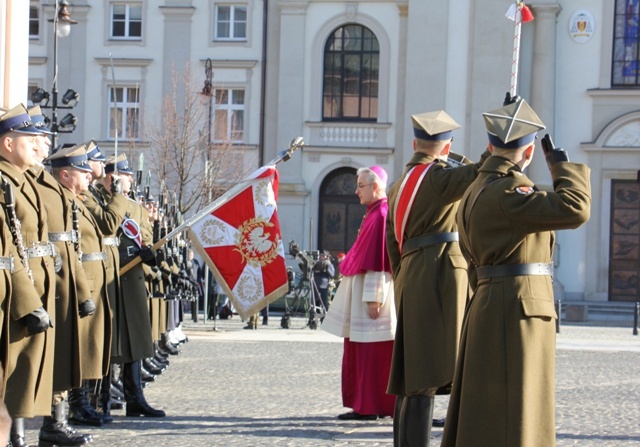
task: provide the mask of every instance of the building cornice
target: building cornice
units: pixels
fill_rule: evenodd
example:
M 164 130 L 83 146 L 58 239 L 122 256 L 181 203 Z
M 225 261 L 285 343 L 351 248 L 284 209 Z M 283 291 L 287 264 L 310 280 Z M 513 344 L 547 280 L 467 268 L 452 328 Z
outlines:
M 152 63 L 154 59 L 130 58 L 113 58 L 115 59 L 108 58 L 104 58 L 96 57 L 95 59 L 98 64 L 104 67 L 110 67 L 113 60 L 113 66 L 124 67 L 146 67 Z
M 212 66 L 215 68 L 236 69 L 249 69 L 253 68 L 257 65 L 258 61 L 256 60 L 242 60 L 220 59 L 211 59 Z M 206 59 L 201 59 L 200 61 L 203 66 L 206 64 Z

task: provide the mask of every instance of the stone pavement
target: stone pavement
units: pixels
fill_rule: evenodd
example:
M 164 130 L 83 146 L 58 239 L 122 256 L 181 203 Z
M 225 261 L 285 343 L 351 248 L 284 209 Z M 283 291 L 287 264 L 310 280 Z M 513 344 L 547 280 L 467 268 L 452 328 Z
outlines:
M 237 316 L 216 323 L 218 331 L 212 331 L 212 321 L 195 323 L 186 320 L 184 327 L 190 341 L 183 345 L 181 355 L 172 357 L 170 368 L 144 391 L 151 406 L 164 409 L 168 415 L 165 419 L 126 418 L 123 410 L 113 411 L 115 422 L 101 428 L 81 427 L 82 431 L 93 433 L 94 441 L 90 446 L 191 447 L 228 446 L 251 447 L 257 446 L 326 447 L 352 446 L 371 447 L 392 446 L 392 420 L 388 418 L 369 422 L 338 421 L 336 415 L 347 410 L 341 406 L 340 375 L 342 340 L 319 330 L 306 329 L 302 319 L 294 319 L 291 329 L 280 329 L 280 317 L 272 315 L 268 326 L 260 326 L 257 331 L 241 329 L 244 325 Z M 558 337 L 557 368 L 557 446 L 640 446 L 640 337 L 632 335 L 631 327 L 563 326 Z M 35 446 L 39 420 L 32 420 L 28 422 L 27 440 Z M 434 417 L 445 417 L 448 398 L 438 396 Z M 438 447 L 442 436 L 442 428 L 433 428 L 431 445 Z

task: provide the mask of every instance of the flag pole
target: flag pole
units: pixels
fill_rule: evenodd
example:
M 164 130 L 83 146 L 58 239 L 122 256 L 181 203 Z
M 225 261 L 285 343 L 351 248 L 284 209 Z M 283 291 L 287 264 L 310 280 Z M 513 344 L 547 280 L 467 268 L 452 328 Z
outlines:
M 215 210 L 223 205 L 239 192 L 246 187 L 250 180 L 243 180 L 225 193 L 209 205 L 195 214 L 151 246 L 152 250 L 156 250 L 162 246 L 170 239 Z M 278 153 L 278 155 L 265 166 L 276 165 L 279 163 L 288 161 L 292 154 L 303 146 L 304 142 L 302 137 L 296 137 L 290 143 L 289 148 Z M 141 256 L 137 256 L 119 270 L 119 275 L 123 275 L 142 261 Z
M 520 53 L 522 20 L 521 4 L 516 1 L 515 20 L 514 37 L 513 58 L 512 62 L 510 90 L 509 91 L 512 98 L 516 96 L 517 91 L 518 73 Z

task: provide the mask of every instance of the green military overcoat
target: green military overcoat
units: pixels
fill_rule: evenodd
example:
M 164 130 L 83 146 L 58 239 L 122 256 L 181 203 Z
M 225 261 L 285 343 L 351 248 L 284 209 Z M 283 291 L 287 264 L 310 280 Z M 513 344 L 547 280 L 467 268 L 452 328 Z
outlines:
M 56 314 L 54 323 L 56 334 L 54 361 L 54 391 L 60 392 L 79 387 L 82 381 L 81 368 L 82 363 L 80 346 L 81 342 L 79 331 L 79 303 L 91 298 L 95 300 L 87 284 L 82 266 L 72 241 L 55 241 L 54 243 L 62 260 L 62 268 L 56 274 L 55 298 Z M 51 174 L 42 167 L 38 167 L 28 171 L 26 175 L 33 175 L 35 183 L 47 213 L 49 233 L 59 233 L 71 234 L 73 230 L 71 205 L 64 197 L 63 188 Z M 52 234 L 50 240 L 55 239 Z
M 512 447 L 555 446 L 554 389 L 555 359 L 555 313 L 551 275 L 494 277 L 479 279 L 465 317 L 458 360 L 442 445 L 448 447 Z M 588 220 L 590 212 L 589 168 L 584 165 L 566 162 L 555 164 L 551 170 L 554 192 L 537 191 L 533 184 L 514 163 L 502 157 L 492 156 L 483 166 L 476 181 L 472 184 L 462 200 L 457 219 L 463 251 L 478 266 L 536 263 L 551 263 L 555 230 L 575 228 Z
M 120 225 L 123 220 L 129 205 L 129 200 L 121 195 L 111 196 L 100 184 L 98 187 L 90 186 L 87 193 L 79 196 L 86 208 L 93 216 L 103 236 L 111 241 L 115 238 Z M 120 278 L 118 273 L 120 260 L 118 246 L 110 244 L 103 244 L 108 258 L 105 264 L 106 272 L 107 293 L 111 312 L 111 342 L 110 353 L 111 357 L 117 357 L 121 355 L 121 342 L 123 330 L 124 315 L 124 304 L 120 289 Z
M 106 254 L 103 245 L 103 236 L 94 217 L 83 204 L 81 200 L 75 197 L 71 191 L 65 189 L 64 193 L 69 205 L 76 204 L 80 233 L 80 242 L 83 259 L 82 263 L 87 283 L 96 306 L 96 313 L 89 318 L 80 319 L 79 329 L 81 341 L 82 379 L 100 379 L 107 374 L 109 365 L 111 341 L 111 312 L 107 292 L 105 263 L 109 260 L 91 259 L 97 254 Z
M 20 260 L 20 256 L 14 244 L 12 235 L 9 228 L 4 211 L 0 213 L 0 255 L 6 258 L 13 258 L 13 271 L 6 269 L 0 270 L 0 362 L 4 369 L 11 356 L 16 354 L 11 352 L 10 333 L 24 328 L 24 323 L 15 315 L 22 315 L 28 308 L 30 302 L 33 310 L 41 306 L 41 302 L 24 266 Z M 8 375 L 3 373 L 3 378 L 0 384 L 0 399 L 4 399 L 5 392 Z
M 476 177 L 481 163 L 454 167 L 417 151 L 410 160 L 403 176 L 389 189 L 389 213 L 387 217 L 387 248 L 394 275 L 395 298 L 398 317 L 388 392 L 397 395 L 410 395 L 446 385 L 452 381 L 464 308 L 468 297 L 467 263 L 463 257 L 457 242 L 441 243 L 401 254 L 395 235 L 394 216 L 398 190 L 409 169 L 417 165 L 434 162 L 418 189 L 415 200 L 405 227 L 404 241 L 420 236 L 457 231 L 455 221 L 458 202 L 466 189 Z
M 124 308 L 124 317 L 121 344 L 121 356 L 112 360 L 116 363 L 127 363 L 152 357 L 154 353 L 148 302 L 149 298 L 149 293 L 146 286 L 144 269 L 142 263 L 138 264 L 120 276 Z M 127 217 L 138 223 L 141 229 L 143 246 L 151 244 L 148 218 L 148 214 L 138 202 L 128 199 Z M 137 256 L 137 244 L 123 233 L 121 227 L 118 232 L 120 239 L 120 268 L 127 264 Z
M 55 334 L 55 329 L 51 328 L 45 332 L 30 336 L 24 322 L 17 321 L 39 307 L 43 307 L 55 322 L 55 281 L 54 258 L 50 256 L 29 258 L 29 265 L 33 278 L 33 285 L 17 283 L 13 285 L 11 311 L 12 317 L 17 324 L 10 324 L 10 353 L 4 372 L 8 376 L 5 397 L 5 403 L 12 418 L 29 418 L 41 415 L 50 415 L 53 390 L 53 365 Z M 16 214 L 21 223 L 21 232 L 24 243 L 27 248 L 39 242 L 47 241 L 48 235 L 47 213 L 32 179 L 19 171 L 6 160 L 0 159 L 0 170 L 5 178 L 13 187 Z M 0 201 L 4 204 L 4 195 L 0 194 Z M 36 295 L 32 294 L 35 285 Z

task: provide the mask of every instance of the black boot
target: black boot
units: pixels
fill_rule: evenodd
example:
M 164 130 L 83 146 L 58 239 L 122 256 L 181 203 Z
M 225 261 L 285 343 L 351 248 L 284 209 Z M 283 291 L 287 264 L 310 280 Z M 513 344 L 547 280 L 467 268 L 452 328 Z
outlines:
M 140 363 L 141 373 L 141 377 L 143 382 L 153 382 L 156 380 L 157 376 L 149 372 L 142 364 L 142 362 L 138 362 Z
M 113 418 L 110 411 L 111 409 L 111 392 L 110 394 L 111 386 L 111 374 L 103 377 L 101 384 L 99 398 L 99 407 L 101 411 L 101 416 L 104 424 L 113 423 Z
M 68 447 L 84 445 L 92 440 L 92 436 L 88 434 L 81 434 L 67 424 L 67 402 L 63 401 L 53 406 L 53 412 L 52 416 L 44 416 L 43 423 L 39 433 L 39 447 L 49 447 L 60 446 Z
M 402 410 L 404 400 L 404 396 L 397 395 L 396 399 L 394 412 L 393 425 L 393 447 L 399 447 L 399 434 L 400 426 L 402 419 L 403 415 Z
M 150 373 L 157 376 L 161 374 L 166 370 L 166 366 L 161 366 L 154 362 L 153 358 L 147 358 L 142 361 L 142 363 L 144 368 Z
M 126 404 L 126 416 L 131 416 L 136 417 L 140 416 L 153 417 L 165 417 L 165 412 L 161 410 L 157 410 L 151 407 L 147 402 L 143 394 L 140 361 L 123 364 L 123 379 Z
M 431 429 L 431 422 L 433 417 L 434 397 L 419 395 L 409 396 L 404 398 L 401 421 L 400 422 L 398 443 L 400 447 L 429 447 Z
M 161 341 L 160 345 L 161 351 L 163 351 L 169 354 L 170 355 L 179 355 L 180 351 L 170 342 L 168 337 L 166 333 L 165 333 L 161 335 Z
M 87 380 L 83 380 L 83 386 L 80 388 L 75 388 L 69 391 L 68 395 L 69 411 L 69 421 L 75 425 L 96 426 L 102 426 L 103 422 L 102 418 L 90 404 L 87 389 L 89 388 Z
M 15 447 L 29 447 L 26 442 L 25 437 L 24 418 L 13 418 L 8 446 Z

